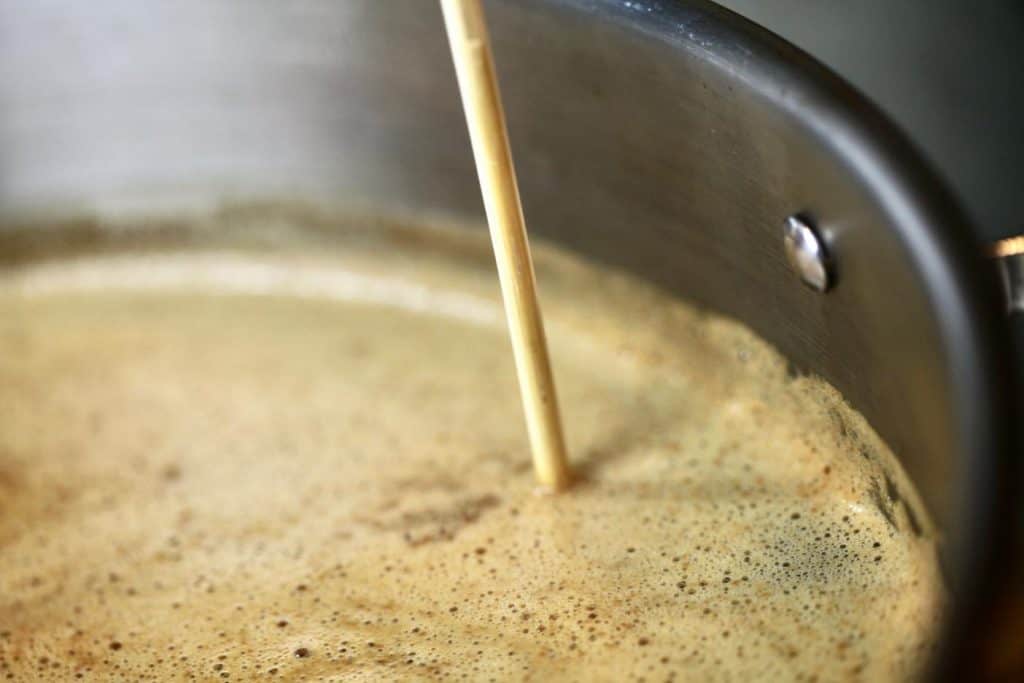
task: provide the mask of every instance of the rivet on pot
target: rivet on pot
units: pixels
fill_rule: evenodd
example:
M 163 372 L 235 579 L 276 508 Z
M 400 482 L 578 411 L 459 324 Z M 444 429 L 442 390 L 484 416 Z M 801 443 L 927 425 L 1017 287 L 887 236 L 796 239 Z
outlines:
M 832 276 L 830 259 L 822 239 L 806 218 L 795 214 L 785 219 L 784 230 L 784 245 L 789 264 L 804 283 L 818 292 L 825 292 L 832 284 Z

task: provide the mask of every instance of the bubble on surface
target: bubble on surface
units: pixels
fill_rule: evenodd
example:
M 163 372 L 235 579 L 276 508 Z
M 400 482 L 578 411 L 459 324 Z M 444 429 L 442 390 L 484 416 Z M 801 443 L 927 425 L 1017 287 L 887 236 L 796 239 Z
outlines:
M 386 305 L 379 287 L 368 301 L 326 299 L 294 287 L 200 291 L 164 281 L 160 287 L 104 289 L 105 254 L 80 259 L 95 275 L 86 291 L 67 284 L 26 292 L 15 285 L 31 263 L 0 276 L 0 673 L 11 680 L 432 680 L 697 680 L 708 678 L 904 680 L 913 677 L 931 650 L 943 600 L 929 520 L 886 447 L 830 387 L 792 368 L 744 328 L 682 304 L 630 279 L 541 248 L 536 261 L 577 483 L 565 496 L 536 496 L 511 357 L 499 315 L 468 319 L 430 308 L 429 292 L 444 291 L 501 313 L 486 241 L 449 234 L 441 246 L 423 247 L 435 238 L 349 242 L 281 253 L 238 247 L 224 263 L 252 262 L 262 274 L 331 269 L 404 282 L 429 293 L 415 307 Z M 201 271 L 209 276 L 224 253 L 196 245 Z M 173 253 L 174 269 L 187 273 L 190 254 Z M 147 251 L 137 263 L 159 262 L 160 252 Z

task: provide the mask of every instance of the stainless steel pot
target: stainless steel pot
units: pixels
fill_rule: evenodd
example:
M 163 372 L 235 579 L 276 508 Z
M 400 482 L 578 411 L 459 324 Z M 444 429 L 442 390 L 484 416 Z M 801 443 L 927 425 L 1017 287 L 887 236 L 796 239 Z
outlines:
M 827 378 L 863 413 L 897 453 L 947 536 L 942 558 L 957 600 L 937 673 L 985 666 L 997 623 L 1010 598 L 1020 511 L 1012 507 L 1020 403 L 1011 381 L 1013 361 L 998 282 L 956 203 L 909 144 L 869 103 L 809 57 L 754 25 L 703 0 L 503 0 L 488 5 L 527 217 L 533 232 L 593 258 L 637 273 L 664 288 L 747 323 L 791 358 L 795 372 L 813 372 Z M 173 3 L 24 3 L 0 2 L 0 201 L 7 223 L 30 216 L 185 211 L 248 198 L 285 197 L 403 212 L 437 212 L 480 218 L 481 205 L 438 8 L 433 2 L 180 0 Z M 788 264 L 782 238 L 787 219 L 796 215 L 827 256 L 827 292 L 803 286 Z

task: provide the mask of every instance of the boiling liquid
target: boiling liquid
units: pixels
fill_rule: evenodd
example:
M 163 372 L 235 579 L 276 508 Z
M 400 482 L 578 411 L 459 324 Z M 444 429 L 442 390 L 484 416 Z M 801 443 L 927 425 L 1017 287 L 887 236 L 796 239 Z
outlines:
M 697 311 L 624 276 L 542 249 L 537 258 L 541 294 L 577 484 L 562 496 L 537 496 L 510 352 L 485 237 L 401 230 L 379 237 L 356 230 L 326 246 L 107 250 L 7 268 L 0 282 L 0 677 L 23 679 L 298 680 L 883 680 L 912 678 L 931 650 L 943 600 L 931 527 L 889 451 L 861 418 L 821 381 L 788 371 L 785 361 L 741 325 Z M 248 234 L 301 231 L 278 220 Z

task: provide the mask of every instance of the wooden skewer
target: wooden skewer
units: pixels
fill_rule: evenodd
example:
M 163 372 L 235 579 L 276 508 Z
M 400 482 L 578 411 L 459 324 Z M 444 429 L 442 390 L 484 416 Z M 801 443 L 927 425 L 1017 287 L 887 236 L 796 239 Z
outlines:
M 490 45 L 480 0 L 440 0 L 468 126 L 496 260 L 536 474 L 541 485 L 556 490 L 565 489 L 571 478 L 542 318 L 537 299 L 535 278 Z

